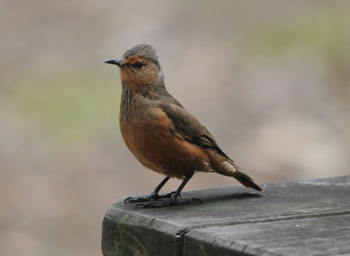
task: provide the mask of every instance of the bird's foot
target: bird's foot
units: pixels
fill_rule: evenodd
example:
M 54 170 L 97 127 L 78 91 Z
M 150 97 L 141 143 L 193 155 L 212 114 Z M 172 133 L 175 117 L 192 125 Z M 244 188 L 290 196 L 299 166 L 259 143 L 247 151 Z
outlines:
M 161 208 L 165 207 L 178 206 L 191 205 L 191 204 L 196 202 L 202 204 L 204 203 L 198 198 L 193 198 L 180 201 L 175 200 L 171 198 L 171 199 L 167 201 L 157 202 L 151 201 L 153 202 L 144 203 L 140 203 L 136 205 L 136 207 L 151 208 Z
M 153 192 L 150 194 L 143 197 L 127 197 L 124 201 L 124 203 L 130 203 L 145 202 L 157 200 L 164 198 L 171 198 L 174 193 L 175 195 L 175 191 L 172 192 L 163 194 L 160 194 Z

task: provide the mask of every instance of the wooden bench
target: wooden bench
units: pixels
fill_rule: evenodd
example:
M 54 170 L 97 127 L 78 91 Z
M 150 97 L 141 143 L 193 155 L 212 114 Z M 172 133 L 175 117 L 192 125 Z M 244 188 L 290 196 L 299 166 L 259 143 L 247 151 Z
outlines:
M 103 220 L 102 245 L 102 251 L 105 256 L 130 255 L 153 256 L 162 255 L 187 256 L 216 255 L 222 256 L 231 255 L 308 255 L 350 255 L 350 176 L 267 184 L 263 185 L 265 191 L 261 194 L 255 192 L 239 186 L 182 192 L 182 198 L 198 197 L 202 199 L 203 205 L 196 203 L 190 206 L 179 206 L 167 208 L 149 209 L 144 209 L 131 204 L 123 204 L 123 198 L 115 202 L 108 210 Z

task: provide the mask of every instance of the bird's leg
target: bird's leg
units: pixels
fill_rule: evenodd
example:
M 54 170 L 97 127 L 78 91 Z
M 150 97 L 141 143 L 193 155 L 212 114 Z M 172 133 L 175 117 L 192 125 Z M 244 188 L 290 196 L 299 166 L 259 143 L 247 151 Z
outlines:
M 168 201 L 158 202 L 153 202 L 137 204 L 136 206 L 141 206 L 145 208 L 152 208 L 167 207 L 177 205 L 186 205 L 190 204 L 194 201 L 196 201 L 202 204 L 202 202 L 201 200 L 197 198 L 193 198 L 181 201 L 177 201 L 177 199 L 179 196 L 182 190 L 190 179 L 192 178 L 192 173 L 191 175 L 187 175 L 176 191 L 173 193 Z
M 171 196 L 176 192 L 172 192 L 160 195 L 158 194 L 161 189 L 166 183 L 170 178 L 171 177 L 166 176 L 161 182 L 154 190 L 154 191 L 150 193 L 150 194 L 143 197 L 127 197 L 124 201 L 124 203 L 144 202 L 155 200 L 163 198 L 171 198 Z

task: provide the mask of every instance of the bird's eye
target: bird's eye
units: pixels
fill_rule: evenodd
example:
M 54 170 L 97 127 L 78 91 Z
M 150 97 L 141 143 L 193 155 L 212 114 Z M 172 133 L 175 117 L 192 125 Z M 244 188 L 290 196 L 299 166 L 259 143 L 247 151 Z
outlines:
M 133 65 L 138 69 L 141 69 L 144 65 L 142 62 L 138 62 Z

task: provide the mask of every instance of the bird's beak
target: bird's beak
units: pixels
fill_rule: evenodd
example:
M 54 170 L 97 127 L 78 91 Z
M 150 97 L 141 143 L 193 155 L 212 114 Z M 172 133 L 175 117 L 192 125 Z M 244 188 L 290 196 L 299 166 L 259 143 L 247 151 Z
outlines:
M 126 64 L 124 62 L 122 59 L 111 59 L 104 62 L 104 63 L 116 65 L 120 67 L 121 67 Z

